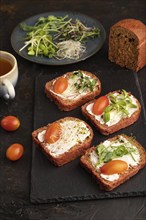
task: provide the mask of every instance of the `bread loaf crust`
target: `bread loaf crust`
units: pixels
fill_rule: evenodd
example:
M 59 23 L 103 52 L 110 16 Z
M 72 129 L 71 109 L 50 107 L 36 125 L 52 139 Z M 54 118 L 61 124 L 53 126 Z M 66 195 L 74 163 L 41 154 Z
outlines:
M 113 25 L 111 28 L 122 27 L 128 30 L 129 30 L 135 34 L 138 39 L 140 43 L 141 44 L 145 39 L 146 41 L 146 35 L 145 30 L 146 32 L 146 27 L 140 20 L 132 19 L 125 19 L 123 20 L 122 20 Z
M 85 154 L 80 158 L 80 162 L 83 167 L 90 173 L 92 174 L 98 184 L 99 184 L 101 190 L 110 191 L 117 187 L 129 179 L 133 176 L 141 169 L 145 166 L 146 162 L 146 159 L 145 154 L 146 154 L 145 150 L 141 145 L 140 143 L 139 143 L 134 139 L 124 134 L 121 135 L 124 137 L 135 146 L 136 146 L 139 152 L 140 156 L 140 161 L 138 165 L 136 166 L 129 167 L 129 169 L 125 171 L 121 174 L 120 175 L 118 179 L 113 181 L 109 181 L 105 179 L 104 179 L 100 176 L 100 172 L 97 171 L 94 167 L 89 159 L 89 155 L 92 151 L 96 149 L 94 146 L 87 150 Z M 116 136 L 107 140 L 112 141 L 118 139 L 119 135 Z
M 138 120 L 138 119 L 140 115 L 141 110 L 141 106 L 138 100 L 134 97 L 136 100 L 136 102 L 138 106 L 138 110 L 134 112 L 131 116 L 131 117 L 121 119 L 120 121 L 115 124 L 110 126 L 103 124 L 102 124 L 97 120 L 95 119 L 94 115 L 91 115 L 86 109 L 86 107 L 90 104 L 95 102 L 95 100 L 93 100 L 87 103 L 81 107 L 82 114 L 88 119 L 90 120 L 90 121 L 96 128 L 100 133 L 104 135 L 108 135 L 113 133 L 119 130 L 129 126 Z M 113 93 L 117 92 L 119 91 L 113 91 L 115 92 L 111 92 L 106 95 L 107 96 L 108 96 Z
M 146 26 L 141 21 L 134 19 L 125 19 L 123 20 L 122 20 L 113 25 L 110 29 L 109 42 L 109 57 L 110 61 L 114 62 L 119 65 L 123 67 L 127 67 L 127 68 L 131 69 L 136 72 L 143 68 L 146 64 Z M 117 56 L 114 52 L 113 46 L 114 48 L 113 41 L 113 34 L 117 28 L 118 29 L 120 28 L 131 35 L 135 41 L 136 43 L 135 47 L 135 51 L 134 53 L 138 55 L 135 58 L 135 65 L 131 66 L 130 62 L 128 65 L 126 58 L 127 60 L 127 56 L 123 56 L 123 60 L 119 60 L 118 54 Z M 125 54 L 127 49 L 125 45 L 123 45 L 123 50 L 125 50 Z M 128 57 L 129 59 L 133 59 L 132 57 Z M 133 56 L 133 53 L 132 55 L 129 56 Z
M 45 92 L 47 97 L 57 105 L 60 110 L 65 111 L 70 111 L 76 108 L 77 107 L 82 105 L 88 101 L 92 100 L 93 99 L 100 94 L 101 90 L 101 83 L 99 79 L 93 74 L 89 72 L 85 71 L 80 71 L 87 75 L 97 80 L 97 84 L 93 92 L 89 92 L 85 95 L 78 98 L 79 99 L 69 100 L 65 99 L 65 100 L 60 97 L 56 94 L 52 93 L 51 90 L 53 88 L 53 84 L 55 80 L 61 78 L 59 77 L 57 77 L 57 78 L 50 81 L 45 84 Z M 60 77 L 67 76 L 73 75 L 72 74 L 72 72 L 68 72 L 62 76 Z
M 40 128 L 32 132 L 32 137 L 34 142 L 43 152 L 52 163 L 57 166 L 61 166 L 75 159 L 81 155 L 85 152 L 85 150 L 89 148 L 93 138 L 93 131 L 91 127 L 85 122 L 77 118 L 71 117 L 68 117 L 61 119 L 54 122 L 53 123 L 57 122 L 60 123 L 66 120 L 82 121 L 86 125 L 90 132 L 90 136 L 87 138 L 86 139 L 83 143 L 77 144 L 70 149 L 69 150 L 69 151 L 63 153 L 58 156 L 53 156 L 51 155 L 49 150 L 46 146 L 46 143 L 44 142 L 41 143 L 38 139 L 37 137 L 38 133 L 42 132 L 42 131 L 47 129 L 47 127 L 51 124 L 49 124 L 46 126 Z

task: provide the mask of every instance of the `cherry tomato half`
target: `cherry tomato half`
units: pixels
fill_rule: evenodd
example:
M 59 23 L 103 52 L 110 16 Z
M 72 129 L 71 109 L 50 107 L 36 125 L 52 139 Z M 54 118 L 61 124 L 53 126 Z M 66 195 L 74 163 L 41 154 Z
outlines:
M 6 157 L 10 160 L 15 161 L 21 158 L 23 154 L 24 150 L 23 146 L 21 144 L 17 143 L 10 145 L 7 150 L 6 153 Z
M 93 114 L 97 115 L 101 115 L 106 107 L 109 105 L 109 98 L 108 100 L 107 96 L 102 96 L 96 100 L 93 105 L 92 110 Z
M 66 78 L 62 77 L 61 77 L 57 80 L 56 81 L 53 86 L 53 91 L 59 94 L 63 93 L 67 88 L 68 86 L 68 80 Z
M 20 122 L 18 118 L 14 116 L 8 116 L 4 117 L 1 121 L 1 127 L 6 130 L 9 131 L 14 131 L 19 128 L 20 124 Z
M 104 175 L 109 175 L 116 174 L 114 173 L 120 174 L 126 170 L 127 168 L 128 170 L 128 165 L 125 161 L 119 160 L 113 160 L 109 162 L 108 162 L 101 167 L 101 173 L 106 174 Z
M 55 142 L 60 138 L 61 132 L 61 125 L 58 123 L 56 122 L 52 124 L 48 126 L 48 127 L 45 134 L 45 138 L 46 142 L 50 144 Z

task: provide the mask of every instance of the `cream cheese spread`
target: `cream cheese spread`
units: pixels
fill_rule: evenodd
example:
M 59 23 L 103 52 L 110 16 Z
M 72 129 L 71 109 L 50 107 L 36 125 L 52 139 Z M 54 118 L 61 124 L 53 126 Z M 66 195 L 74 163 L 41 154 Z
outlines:
M 103 142 L 103 145 L 107 148 L 112 151 L 114 149 L 112 148 L 111 150 L 110 145 L 113 144 L 111 145 L 117 147 L 115 146 L 121 145 L 121 144 L 120 140 L 122 140 L 126 148 L 127 145 L 127 148 L 131 147 L 136 150 L 130 154 L 124 155 L 124 156 L 113 159 L 114 160 L 120 160 L 124 161 L 128 164 L 128 168 L 130 166 L 137 166 L 140 160 L 140 155 L 138 150 L 137 147 L 132 145 L 127 139 L 122 136 L 120 136 L 120 139 L 119 141 L 113 142 L 113 143 L 107 140 L 108 141 Z M 90 154 L 90 160 L 95 169 L 99 172 L 100 172 L 100 168 L 106 163 L 103 163 L 99 165 L 97 165 L 98 163 L 98 156 L 96 152 L 94 151 L 93 150 Z M 110 175 L 107 175 L 100 173 L 100 176 L 105 179 L 109 181 L 113 181 L 118 179 L 120 175 L 118 173 Z M 132 157 L 131 155 L 132 153 Z
M 106 123 L 104 121 L 102 115 L 103 117 L 103 114 L 99 115 L 95 115 L 92 111 L 93 105 L 95 103 L 90 103 L 92 104 L 87 105 L 86 110 L 87 110 L 89 114 L 93 115 L 96 118 L 94 119 L 98 121 L 102 124 L 106 124 L 108 126 L 111 126 L 119 122 L 123 117 L 123 115 L 121 111 L 117 112 L 116 110 L 111 111 L 110 114 L 110 120 Z M 125 117 L 131 117 L 132 114 L 136 111 L 137 111 L 138 107 L 136 108 L 128 108 L 127 111 L 129 112 L 128 116 Z M 132 104 L 137 105 L 136 100 L 133 95 L 128 96 L 131 98 Z M 115 97 L 118 93 L 114 93 Z
M 65 99 L 70 100 L 77 99 L 85 95 L 90 91 L 86 90 L 79 90 L 74 86 L 75 80 L 72 78 L 68 78 L 68 86 L 66 90 L 61 94 L 55 93 L 53 90 L 49 90 L 53 93 L 59 97 L 60 97 L 65 100 Z M 93 78 L 87 75 L 82 72 L 84 78 L 85 77 L 86 77 L 92 80 Z M 55 82 L 54 80 L 53 85 Z M 66 77 L 66 75 L 63 76 Z
M 70 150 L 72 147 L 85 141 L 86 138 L 90 136 L 90 131 L 89 129 L 84 122 L 80 121 L 70 120 L 66 120 L 68 121 L 62 121 L 64 122 L 60 123 L 62 131 L 60 138 L 54 143 L 51 144 L 45 143 L 46 149 L 47 147 L 51 155 L 56 157 Z M 38 133 L 38 135 L 37 137 L 40 142 L 44 142 L 44 135 L 46 131 L 46 130 L 41 131 L 43 132 Z

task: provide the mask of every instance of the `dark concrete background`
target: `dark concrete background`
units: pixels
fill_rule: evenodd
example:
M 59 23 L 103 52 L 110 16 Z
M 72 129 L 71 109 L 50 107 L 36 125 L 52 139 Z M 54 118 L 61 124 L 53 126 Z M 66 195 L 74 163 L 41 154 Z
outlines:
M 89 1 L 91 0 L 27 0 L 23 1 L 15 0 L 1 0 L 0 15 L 0 49 L 8 51 L 14 54 L 17 59 L 19 67 L 19 79 L 16 88 L 16 95 L 15 99 L 11 101 L 6 101 L 0 98 L 0 118 L 6 115 L 16 115 L 21 120 L 21 126 L 16 132 L 10 133 L 3 131 L 0 127 L 0 219 L 5 220 L 29 219 L 42 220 L 50 219 L 53 220 L 59 219 L 64 220 L 71 219 L 100 220 L 104 219 L 123 220 L 144 220 L 146 215 L 145 205 L 146 199 L 142 197 L 102 200 L 87 201 L 83 202 L 72 202 L 38 205 L 31 204 L 29 199 L 30 181 L 31 157 L 32 148 L 31 135 L 33 127 L 34 83 L 36 76 L 41 75 L 45 75 L 53 72 L 64 73 L 68 70 L 69 66 L 60 67 L 39 65 L 25 60 L 16 54 L 11 46 L 10 39 L 11 33 L 14 27 L 20 22 L 29 17 L 43 12 L 59 10 L 72 10 L 87 14 L 99 20 L 104 26 L 108 36 L 110 26 L 119 20 L 126 18 L 136 18 L 146 23 L 146 5 L 145 0 L 133 0 L 128 1 L 112 0 L 105 0 L 101 1 L 97 0 Z M 72 65 L 70 65 L 70 70 L 77 69 L 91 69 L 98 62 L 100 67 L 100 65 L 104 66 L 104 60 L 107 60 L 108 42 L 107 38 L 104 46 L 98 53 L 84 62 Z M 8 161 L 5 157 L 5 153 L 8 146 L 14 142 L 18 142 L 23 144 L 25 148 L 24 156 L 19 161 L 15 162 Z M 146 67 L 143 70 L 139 71 L 138 76 L 144 101 L 146 104 Z M 111 67 L 116 68 L 115 64 L 111 64 Z

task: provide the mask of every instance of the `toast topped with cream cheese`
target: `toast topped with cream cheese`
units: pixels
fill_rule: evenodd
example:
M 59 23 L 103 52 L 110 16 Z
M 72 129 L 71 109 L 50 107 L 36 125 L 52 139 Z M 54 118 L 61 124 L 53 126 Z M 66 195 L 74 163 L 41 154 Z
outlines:
M 73 160 L 84 153 L 85 150 L 90 147 L 91 142 L 93 138 L 93 132 L 90 126 L 85 122 L 77 118 L 71 117 L 66 117 L 38 129 L 33 132 L 32 135 L 34 142 L 38 144 L 39 148 L 41 148 L 50 161 L 54 164 L 58 166 L 61 166 Z
M 101 143 L 95 147 L 92 147 L 86 151 L 86 153 L 81 157 L 80 162 L 81 160 L 81 165 L 94 176 L 96 180 L 100 185 L 101 189 L 103 189 L 107 191 L 111 191 L 112 190 L 136 174 L 139 170 L 145 166 L 146 162 L 146 158 L 145 149 L 133 138 L 123 134 L 121 134 L 107 140 L 102 143 Z
M 47 96 L 50 100 L 54 101 L 57 106 L 58 106 L 60 110 L 65 111 L 69 111 L 74 109 L 79 106 L 80 106 L 89 101 L 93 99 L 100 94 L 101 90 L 101 83 L 99 79 L 93 74 L 89 72 L 80 70 L 77 71 L 69 72 L 60 77 L 58 77 L 50 81 L 45 84 L 45 92 Z
M 93 125 L 98 129 L 98 131 L 105 135 L 108 135 L 128 126 L 132 124 L 136 121 L 138 120 L 141 110 L 141 106 L 139 102 L 131 93 L 124 90 L 119 90 L 108 93 L 107 95 L 97 98 L 99 99 L 93 100 L 91 101 L 82 106 L 82 112 L 85 117 L 90 120 Z

